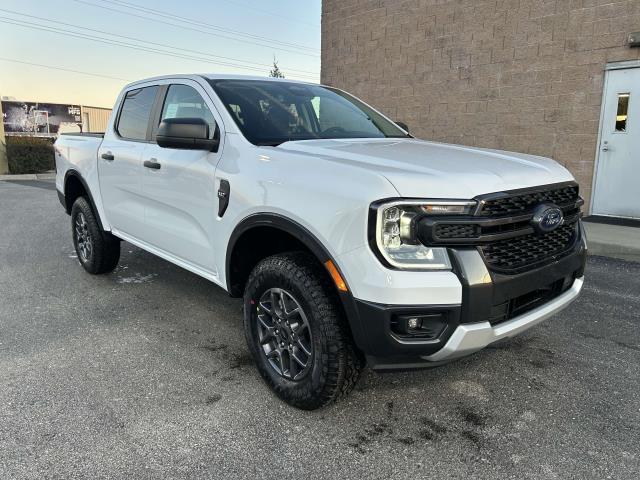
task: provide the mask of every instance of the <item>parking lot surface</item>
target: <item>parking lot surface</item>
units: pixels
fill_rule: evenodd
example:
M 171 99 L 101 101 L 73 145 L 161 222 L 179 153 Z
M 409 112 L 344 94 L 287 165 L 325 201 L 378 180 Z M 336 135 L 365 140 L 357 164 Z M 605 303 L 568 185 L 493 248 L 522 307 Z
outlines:
M 46 478 L 340 478 L 397 478 L 638 479 L 640 473 L 640 264 L 596 257 L 589 258 L 584 294 L 569 309 L 524 334 L 449 365 L 428 370 L 389 374 L 366 371 L 353 394 L 342 402 L 315 412 L 298 411 L 276 399 L 262 382 L 252 364 L 243 337 L 241 303 L 211 283 L 123 242 L 121 265 L 110 275 L 90 276 L 76 261 L 70 234 L 70 220 L 59 205 L 53 183 L 41 181 L 14 183 L 0 181 L 0 479 Z

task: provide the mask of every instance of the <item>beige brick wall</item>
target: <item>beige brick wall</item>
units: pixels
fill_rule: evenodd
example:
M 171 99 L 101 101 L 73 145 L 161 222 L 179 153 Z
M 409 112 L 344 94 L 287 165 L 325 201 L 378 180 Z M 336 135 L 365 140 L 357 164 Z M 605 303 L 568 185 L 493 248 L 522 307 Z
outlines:
M 323 0 L 322 23 L 322 82 L 348 90 L 380 109 L 394 119 L 405 121 L 416 136 L 427 139 L 530 153 L 552 157 L 569 168 L 580 183 L 583 194 L 589 201 L 596 148 L 605 64 L 609 62 L 640 59 L 640 49 L 626 46 L 626 34 L 640 30 L 640 0 L 344 0 Z

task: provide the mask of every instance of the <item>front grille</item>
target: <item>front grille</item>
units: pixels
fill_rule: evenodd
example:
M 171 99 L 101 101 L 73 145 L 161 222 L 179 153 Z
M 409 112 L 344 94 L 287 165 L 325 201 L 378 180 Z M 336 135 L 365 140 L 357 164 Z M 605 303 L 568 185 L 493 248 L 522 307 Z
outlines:
M 463 238 L 474 238 L 478 236 L 480 232 L 480 228 L 478 225 L 468 224 L 437 224 L 435 228 L 435 233 L 440 239 Z
M 575 243 L 578 235 L 577 223 L 563 225 L 552 232 L 541 235 L 534 233 L 483 245 L 480 248 L 487 264 L 492 270 L 514 273 L 531 268 L 538 264 L 544 263 L 550 259 L 559 257 L 571 250 Z
M 552 203 L 561 206 L 570 204 L 574 204 L 579 200 L 578 185 L 571 185 L 558 188 L 554 188 L 523 193 L 503 196 L 495 198 L 488 198 L 482 201 L 479 214 L 483 216 L 500 216 L 517 215 L 529 212 L 536 206 L 544 202 Z
M 574 183 L 566 183 L 525 190 L 509 191 L 475 197 L 480 204 L 474 215 L 462 217 L 454 216 L 443 217 L 425 216 L 416 223 L 417 236 L 424 245 L 453 247 L 460 246 L 474 246 L 479 249 L 488 268 L 493 271 L 506 274 L 514 274 L 533 269 L 555 260 L 571 252 L 577 244 L 580 235 L 579 222 L 583 201 L 579 195 L 578 186 Z M 531 223 L 536 207 L 543 203 L 553 203 L 562 210 L 565 223 L 552 232 L 543 234 L 538 232 L 536 227 Z

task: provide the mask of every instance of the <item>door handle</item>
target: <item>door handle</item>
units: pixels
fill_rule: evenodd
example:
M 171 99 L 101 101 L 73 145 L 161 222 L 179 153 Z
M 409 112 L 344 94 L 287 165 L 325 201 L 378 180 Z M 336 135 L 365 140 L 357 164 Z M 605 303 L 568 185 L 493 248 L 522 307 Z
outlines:
M 606 152 L 609 151 L 609 146 L 608 141 L 605 141 L 603 142 L 602 151 Z
M 161 168 L 161 164 L 156 161 L 156 159 L 149 159 L 151 160 L 144 161 L 143 165 L 147 168 L 158 170 Z
M 101 156 L 102 159 L 108 161 L 112 161 L 115 159 L 114 155 L 110 152 L 105 152 L 107 153 L 103 153 Z

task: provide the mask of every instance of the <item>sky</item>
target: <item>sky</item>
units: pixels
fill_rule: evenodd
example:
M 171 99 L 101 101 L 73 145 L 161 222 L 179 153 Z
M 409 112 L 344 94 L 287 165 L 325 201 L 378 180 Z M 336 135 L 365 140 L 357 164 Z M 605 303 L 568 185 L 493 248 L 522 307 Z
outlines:
M 0 96 L 13 97 L 17 100 L 75 104 L 111 108 L 123 84 L 155 75 L 177 73 L 238 73 L 267 76 L 275 55 L 279 67 L 287 78 L 318 82 L 320 69 L 320 30 L 321 0 L 122 0 L 0 0 L 0 37 L 3 43 L 0 49 Z

